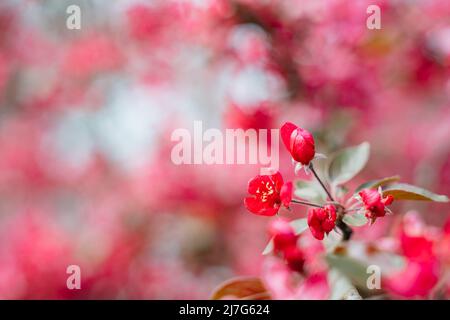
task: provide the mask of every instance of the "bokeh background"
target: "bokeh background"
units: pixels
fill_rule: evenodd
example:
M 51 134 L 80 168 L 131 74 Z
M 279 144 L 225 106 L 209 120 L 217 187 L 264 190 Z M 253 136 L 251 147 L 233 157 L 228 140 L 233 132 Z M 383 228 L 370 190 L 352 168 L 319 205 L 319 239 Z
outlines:
M 257 165 L 174 165 L 170 159 L 172 129 L 192 127 L 194 119 L 203 121 L 204 128 L 278 128 L 287 120 L 309 129 L 315 136 L 321 154 L 368 140 L 372 146 L 371 159 L 356 182 L 398 174 L 406 181 L 443 194 L 450 194 L 450 2 L 446 0 L 412 1 L 282 0 L 162 0 L 158 1 L 4 0 L 0 4 L 0 298 L 117 299 L 207 299 L 215 286 L 232 276 L 261 274 L 262 251 L 267 241 L 267 218 L 250 215 L 243 206 L 247 181 L 260 171 Z M 414 209 L 430 225 L 441 227 L 449 214 L 449 205 L 410 203 L 392 206 L 399 215 Z M 74 264 L 81 267 L 82 290 L 66 289 L 66 266 Z M 366 29 L 367 6 L 374 3 L 381 7 L 381 30 Z M 81 30 L 66 29 L 67 7 L 73 3 L 81 7 Z M 366 240 L 388 234 L 394 216 L 364 231 Z M 287 180 L 295 178 L 287 152 L 281 149 L 281 171 Z M 306 215 L 299 209 L 297 217 Z

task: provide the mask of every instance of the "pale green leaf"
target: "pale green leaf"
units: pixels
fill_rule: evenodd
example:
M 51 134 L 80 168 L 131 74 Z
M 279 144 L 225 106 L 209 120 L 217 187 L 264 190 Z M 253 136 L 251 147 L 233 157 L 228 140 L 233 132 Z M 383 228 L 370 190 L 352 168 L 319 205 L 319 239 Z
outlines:
M 395 200 L 413 200 L 426 201 L 445 202 L 449 201 L 448 197 L 444 195 L 439 195 L 425 189 L 415 186 L 408 184 L 403 183 L 399 183 L 386 187 L 383 191 L 383 196 L 389 195 L 393 196 Z
M 362 184 L 355 189 L 355 194 L 364 189 L 376 189 L 380 186 L 382 186 L 395 182 L 399 181 L 400 177 L 400 176 L 396 175 L 398 176 L 393 176 L 375 180 L 372 180 Z
M 266 255 L 271 253 L 273 251 L 274 247 L 274 244 L 273 239 L 274 238 L 270 239 L 264 250 L 263 249 L 262 255 Z
M 368 142 L 365 142 L 360 145 L 346 148 L 336 153 L 330 162 L 328 170 L 328 175 L 331 182 L 335 185 L 342 184 L 350 180 L 355 176 L 363 169 L 367 162 L 369 157 L 370 150 L 370 146 Z
M 315 203 L 320 203 L 324 202 L 328 198 L 326 194 L 321 187 L 316 181 L 297 180 L 295 183 L 294 195 L 300 199 L 306 200 Z
M 368 221 L 368 220 L 364 214 L 360 213 L 356 213 L 352 214 L 348 214 L 344 215 L 343 220 L 347 225 L 352 226 L 359 227 L 365 225 Z
M 328 281 L 331 287 L 331 291 L 329 299 L 332 300 L 343 300 L 350 299 L 351 296 L 354 299 L 361 299 L 361 297 L 349 279 L 336 269 L 332 268 L 328 273 Z
M 336 197 L 339 198 L 343 198 L 348 192 L 349 191 L 348 188 L 342 185 L 338 185 L 335 190 Z
M 302 219 L 297 219 L 290 222 L 290 224 L 293 228 L 296 235 L 298 235 L 308 229 L 307 219 L 305 218 L 300 218 Z
M 368 276 L 367 272 L 367 266 L 364 264 L 352 258 L 347 257 L 333 254 L 326 255 L 327 262 L 331 268 L 335 268 L 337 270 L 350 280 L 356 286 L 364 288 L 366 284 Z

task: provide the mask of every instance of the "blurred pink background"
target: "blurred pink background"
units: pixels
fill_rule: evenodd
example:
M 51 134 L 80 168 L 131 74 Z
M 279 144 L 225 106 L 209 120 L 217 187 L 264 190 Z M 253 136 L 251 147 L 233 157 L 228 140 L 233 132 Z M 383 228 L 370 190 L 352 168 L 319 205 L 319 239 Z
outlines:
M 367 140 L 373 146 L 368 166 L 353 184 L 399 173 L 403 180 L 449 196 L 450 192 L 450 1 L 426 1 L 268 0 L 68 1 L 8 0 L 0 3 L 0 299 L 206 299 L 217 284 L 236 275 L 260 275 L 263 258 L 261 253 L 267 241 L 267 219 L 248 214 L 243 205 L 247 181 L 259 172 L 258 165 L 174 165 L 170 160 L 172 130 L 192 127 L 194 120 L 202 120 L 205 128 L 278 128 L 287 120 L 309 129 L 315 135 L 320 153 L 326 153 Z M 429 225 L 442 226 L 449 213 L 449 204 L 397 203 L 392 207 L 400 215 L 414 208 Z M 66 266 L 74 264 L 81 266 L 82 290 L 66 289 Z M 381 30 L 366 29 L 366 7 L 373 3 L 381 7 Z M 66 8 L 74 3 L 81 8 L 81 30 L 66 29 Z M 394 215 L 364 233 L 365 238 L 388 234 Z M 295 178 L 287 151 L 281 150 L 280 168 L 286 178 Z M 296 211 L 299 218 L 307 212 Z

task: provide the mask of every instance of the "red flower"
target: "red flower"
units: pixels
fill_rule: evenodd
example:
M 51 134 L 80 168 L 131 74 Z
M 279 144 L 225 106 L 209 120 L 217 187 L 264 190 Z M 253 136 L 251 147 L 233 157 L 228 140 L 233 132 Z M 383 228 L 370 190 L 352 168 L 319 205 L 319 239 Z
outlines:
M 284 184 L 281 174 L 278 172 L 272 175 L 259 175 L 249 181 L 248 188 L 248 192 L 253 196 L 245 198 L 244 203 L 247 209 L 251 212 L 258 215 L 271 216 L 275 215 L 278 211 L 281 205 L 288 207 L 292 197 L 292 183 L 290 182 Z
M 366 217 L 372 219 L 373 223 L 376 218 L 385 216 L 386 212 L 385 206 L 390 205 L 394 200 L 393 196 L 389 195 L 383 198 L 380 192 L 376 190 L 370 189 L 365 189 L 359 192 L 359 193 L 366 210 Z
M 290 247 L 296 246 L 297 241 L 298 237 L 295 233 L 294 230 L 287 220 L 283 219 L 277 219 L 270 224 L 269 231 L 270 234 L 273 238 L 274 248 L 275 252 L 284 252 L 284 250 Z
M 294 230 L 287 220 L 283 219 L 277 219 L 270 224 L 269 233 L 273 236 L 274 251 L 277 253 L 281 253 L 290 269 L 297 272 L 303 272 L 303 268 L 305 260 L 304 256 L 301 250 L 297 247 L 298 235 L 295 234 Z
M 314 237 L 319 240 L 323 240 L 325 232 L 327 234 L 335 227 L 335 223 L 337 216 L 335 207 L 331 205 L 328 205 L 322 208 L 313 208 L 309 209 L 308 216 L 308 224 L 311 231 Z
M 293 186 L 292 182 L 286 182 L 282 187 L 280 191 L 280 197 L 283 207 L 284 205 L 287 209 L 292 199 L 292 196 Z
M 281 128 L 281 137 L 284 144 L 292 156 L 295 161 L 299 162 L 304 165 L 308 165 L 315 155 L 315 144 L 314 139 L 311 133 L 306 130 L 299 127 L 287 121 Z
M 397 237 L 400 245 L 400 253 L 404 258 L 405 262 L 404 267 L 387 275 L 384 286 L 395 298 L 399 297 L 404 298 L 421 298 L 430 297 L 430 294 L 438 282 L 442 270 L 438 254 L 436 251 L 438 242 L 441 238 L 439 233 L 435 233 L 434 228 L 427 226 L 422 220 L 418 214 L 410 212 L 403 217 Z
M 288 247 L 284 252 L 284 257 L 286 261 L 287 264 L 291 270 L 302 273 L 305 261 L 305 260 L 304 256 L 302 252 L 299 248 L 295 246 L 296 247 Z
M 423 262 L 418 262 L 410 260 L 406 260 L 405 267 L 399 271 L 389 275 L 386 279 L 384 285 L 389 292 L 395 297 L 412 298 L 423 298 L 427 297 L 436 285 L 439 279 L 439 266 L 436 260 L 425 261 Z

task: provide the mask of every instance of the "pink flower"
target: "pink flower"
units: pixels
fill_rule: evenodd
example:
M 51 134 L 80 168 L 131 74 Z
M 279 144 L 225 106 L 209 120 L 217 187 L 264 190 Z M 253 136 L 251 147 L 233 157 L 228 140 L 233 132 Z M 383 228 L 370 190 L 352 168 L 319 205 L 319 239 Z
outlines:
M 386 212 L 386 206 L 391 204 L 394 200 L 393 196 L 389 195 L 383 198 L 380 192 L 376 190 L 370 189 L 365 189 L 359 192 L 359 193 L 366 210 L 366 217 L 370 219 L 374 222 L 375 219 L 381 217 L 385 216 Z
M 328 298 L 330 293 L 330 288 L 327 277 L 327 273 L 322 271 L 316 272 L 306 275 L 294 282 L 293 275 L 291 268 L 278 259 L 271 257 L 269 257 L 265 262 L 263 267 L 262 276 L 264 282 L 274 299 L 317 300 L 323 300 Z
M 303 164 L 304 165 L 308 165 L 315 155 L 315 144 L 314 139 L 311 133 L 306 130 L 299 127 L 287 121 L 281 128 L 281 137 L 284 144 L 292 156 L 294 160 Z
M 442 232 L 442 236 L 441 236 L 437 245 L 437 249 L 440 259 L 446 264 L 450 266 L 450 219 L 449 217 L 444 225 Z
M 290 247 L 288 247 L 284 252 L 284 257 L 285 259 L 287 264 L 292 271 L 301 272 L 302 274 L 305 261 L 305 260 L 304 256 L 302 252 L 298 247 L 294 246 Z
M 425 225 L 418 215 L 411 213 L 407 213 L 403 219 L 399 235 L 400 247 L 401 254 L 404 256 L 406 263 L 404 268 L 390 275 L 386 278 L 385 285 L 388 291 L 395 296 L 406 298 L 420 297 L 423 298 L 428 296 L 436 285 L 438 281 L 440 272 L 440 264 L 438 258 L 434 249 L 437 239 L 432 228 Z
M 119 47 L 110 39 L 102 35 L 94 34 L 90 34 L 69 44 L 69 46 L 66 50 L 62 67 L 64 73 L 68 76 L 85 77 L 89 77 L 99 73 L 111 71 L 120 67 L 124 62 L 124 57 Z
M 275 252 L 284 252 L 284 250 L 290 247 L 296 246 L 297 241 L 298 237 L 295 233 L 294 230 L 287 220 L 283 219 L 275 219 L 271 224 L 269 228 L 269 233 L 273 238 L 274 248 Z
M 331 205 L 328 205 L 322 208 L 313 208 L 309 209 L 308 214 L 308 224 L 311 231 L 314 237 L 319 240 L 323 240 L 325 232 L 327 234 L 335 227 L 335 223 L 337 216 L 335 207 Z
M 426 262 L 417 262 L 408 260 L 405 268 L 399 272 L 391 275 L 386 281 L 385 286 L 393 295 L 405 298 L 422 297 L 426 297 L 438 282 L 439 267 L 437 261 L 433 260 Z
M 290 269 L 297 272 L 303 272 L 303 268 L 305 260 L 303 252 L 297 247 L 297 241 L 299 236 L 295 234 L 294 230 L 287 220 L 283 219 L 277 219 L 270 224 L 269 233 L 273 236 L 274 250 L 277 253 L 281 253 Z
M 281 174 L 278 172 L 272 175 L 259 175 L 249 181 L 248 187 L 248 191 L 252 196 L 244 199 L 244 203 L 247 209 L 254 214 L 266 216 L 272 216 L 276 214 L 281 206 L 282 205 L 288 207 L 292 197 L 292 187 L 293 189 L 292 182 L 284 183 Z
M 131 36 L 137 39 L 144 40 L 148 38 L 154 37 L 159 34 L 164 25 L 164 16 L 160 14 L 164 11 L 160 8 L 152 8 L 142 4 L 138 4 L 129 8 L 126 14 L 128 19 Z

